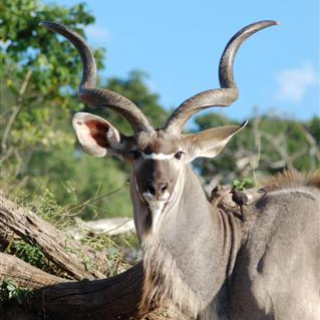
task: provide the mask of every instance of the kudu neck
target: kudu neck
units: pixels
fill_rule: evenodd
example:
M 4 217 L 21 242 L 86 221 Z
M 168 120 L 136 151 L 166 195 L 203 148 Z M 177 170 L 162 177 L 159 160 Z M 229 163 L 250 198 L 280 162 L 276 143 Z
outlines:
M 210 304 L 214 299 L 227 277 L 232 271 L 237 250 L 240 248 L 241 236 L 236 222 L 228 217 L 210 204 L 204 191 L 199 179 L 189 166 L 184 168 L 181 184 L 180 195 L 172 205 L 170 211 L 165 212 L 159 228 L 155 234 L 153 240 L 156 244 L 157 250 L 154 249 L 152 241 L 144 247 L 148 256 L 148 250 L 153 251 L 154 257 L 147 256 L 150 259 L 158 259 L 170 257 L 173 261 L 171 265 L 177 269 L 177 273 L 184 283 L 184 287 L 175 291 L 190 291 L 195 295 L 191 298 L 197 297 L 201 303 L 196 304 L 195 309 L 201 306 Z M 168 264 L 163 263 L 161 273 L 172 272 L 164 267 Z M 171 285 L 175 286 L 177 281 L 172 279 Z M 157 265 L 156 269 L 158 273 L 160 268 Z M 197 312 L 200 310 L 193 310 Z

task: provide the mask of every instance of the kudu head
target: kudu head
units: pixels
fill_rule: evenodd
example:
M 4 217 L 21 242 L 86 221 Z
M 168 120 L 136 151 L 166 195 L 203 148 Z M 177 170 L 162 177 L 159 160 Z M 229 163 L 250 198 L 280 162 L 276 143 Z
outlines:
M 109 122 L 95 115 L 81 112 L 74 116 L 73 125 L 78 141 L 85 152 L 96 157 L 103 157 L 107 155 L 115 155 L 130 163 L 132 167 L 131 192 L 135 209 L 135 222 L 140 239 L 154 230 L 160 215 L 182 192 L 182 185 L 186 178 L 183 174 L 185 165 L 198 157 L 214 158 L 220 152 L 231 138 L 246 125 L 246 122 L 239 126 L 227 126 L 210 129 L 194 134 L 183 134 L 182 130 L 188 119 L 196 113 L 207 108 L 218 106 L 224 107 L 228 106 L 238 98 L 238 92 L 233 75 L 233 62 L 237 51 L 240 46 L 249 36 L 262 29 L 277 24 L 273 21 L 262 21 L 248 26 L 239 31 L 230 41 L 223 52 L 220 62 L 219 71 L 220 88 L 202 92 L 184 101 L 173 113 L 161 129 L 154 129 L 139 108 L 131 101 L 119 94 L 106 89 L 96 89 L 96 65 L 92 52 L 82 38 L 73 31 L 58 23 L 42 22 L 43 26 L 66 37 L 77 49 L 81 57 L 83 65 L 83 73 L 78 93 L 80 99 L 91 106 L 109 108 L 121 114 L 131 125 L 134 133 L 129 137 L 123 135 Z

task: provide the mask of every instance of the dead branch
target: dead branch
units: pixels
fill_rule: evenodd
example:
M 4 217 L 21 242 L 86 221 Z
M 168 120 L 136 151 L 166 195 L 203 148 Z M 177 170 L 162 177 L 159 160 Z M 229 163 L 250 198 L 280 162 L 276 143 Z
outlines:
M 26 242 L 33 245 L 37 245 L 42 251 L 49 261 L 53 262 L 56 265 L 63 270 L 73 278 L 78 280 L 104 278 L 104 275 L 100 271 L 95 269 L 88 271 L 82 261 L 76 255 L 68 252 L 73 252 L 78 251 L 89 258 L 94 258 L 94 254 L 90 250 L 80 246 L 80 244 L 67 238 L 63 232 L 58 230 L 48 223 L 35 215 L 35 214 L 19 206 L 2 195 L 0 195 L 0 225 L 2 229 L 11 231 L 6 233 L 14 232 L 13 233 L 21 238 Z
M 30 265 L 15 257 L 0 253 L 0 283 L 5 279 L 12 279 L 18 286 L 36 289 L 28 298 L 26 304 L 26 308 L 40 316 L 44 319 L 75 320 L 92 319 L 90 320 L 111 319 L 140 319 L 143 315 L 138 315 L 138 306 L 141 298 L 143 278 L 143 269 L 141 263 L 123 273 L 108 279 L 90 281 L 74 282 L 68 282 L 64 279 L 50 275 Z
M 309 151 L 309 155 L 310 163 L 312 170 L 315 170 L 316 168 L 316 162 L 319 161 L 320 163 L 320 149 L 315 138 L 313 137 L 307 129 L 301 125 L 300 128 L 306 140 L 310 146 Z
M 282 167 L 287 166 L 289 170 L 293 170 L 295 169 L 291 157 L 288 155 L 286 141 L 287 140 L 285 135 L 283 134 L 278 135 L 280 136 L 275 137 L 265 132 L 264 133 L 264 137 L 270 144 L 274 149 L 281 156 L 281 160 L 271 165 L 273 167 Z
M 77 282 L 68 282 L 64 279 L 50 275 L 36 268 L 29 265 L 16 257 L 0 253 L 0 283 L 5 279 L 13 279 L 18 286 L 36 289 L 28 298 L 26 302 L 27 309 L 39 315 L 44 319 L 71 320 L 78 320 L 89 319 L 94 320 L 107 319 L 141 319 L 143 315 L 139 315 L 138 306 L 141 298 L 143 278 L 143 273 L 142 262 L 125 272 L 109 279 Z
M 141 298 L 143 278 L 143 270 L 141 263 L 123 273 L 108 279 L 91 281 L 85 281 L 73 283 L 63 283 L 53 286 L 43 288 L 34 292 L 32 296 L 28 299 L 28 307 L 38 313 L 40 312 L 45 319 L 50 316 L 50 319 L 69 320 L 81 320 L 86 319 L 97 320 L 104 319 L 108 320 L 115 319 L 139 319 L 143 316 L 138 314 L 138 306 Z
M 0 253 L 0 283 L 7 279 L 10 279 L 14 281 L 18 287 L 37 289 L 42 287 L 68 281 L 65 279 L 61 278 L 51 275 L 36 268 L 32 266 L 18 258 L 4 253 Z
M 23 107 L 23 97 L 27 88 L 30 79 L 33 72 L 29 70 L 26 74 L 18 94 L 18 100 L 17 105 L 12 107 L 13 112 L 12 113 L 9 119 L 5 128 L 1 142 L 1 147 L 3 151 L 7 149 L 7 141 L 12 127 L 17 117 L 21 111 Z

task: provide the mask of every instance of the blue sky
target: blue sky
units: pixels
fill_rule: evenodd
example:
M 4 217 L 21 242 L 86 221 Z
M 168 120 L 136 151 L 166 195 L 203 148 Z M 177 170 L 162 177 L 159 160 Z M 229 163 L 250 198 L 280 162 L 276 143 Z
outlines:
M 240 99 L 230 107 L 222 110 L 229 116 L 240 121 L 251 116 L 255 106 L 259 114 L 269 112 L 305 120 L 309 119 L 315 114 L 320 115 L 319 79 L 320 73 L 319 59 L 320 49 L 320 13 L 318 0 L 226 0 L 222 1 L 206 0 L 163 0 L 159 1 L 135 0 L 87 0 L 87 6 L 96 18 L 96 24 L 87 29 L 88 41 L 93 47 L 107 47 L 106 70 L 101 74 L 106 77 L 111 76 L 126 77 L 131 70 L 142 70 L 147 72 L 150 76 L 147 82 L 152 91 L 159 93 L 163 105 L 167 108 L 177 107 L 182 101 L 203 90 L 218 87 L 217 69 L 220 56 L 226 44 L 233 34 L 246 25 L 261 20 L 270 19 L 279 21 L 282 25 L 272 27 L 262 31 L 252 37 L 241 47 L 235 62 L 235 76 L 240 92 Z M 56 2 L 69 6 L 78 3 L 78 0 L 57 0 Z

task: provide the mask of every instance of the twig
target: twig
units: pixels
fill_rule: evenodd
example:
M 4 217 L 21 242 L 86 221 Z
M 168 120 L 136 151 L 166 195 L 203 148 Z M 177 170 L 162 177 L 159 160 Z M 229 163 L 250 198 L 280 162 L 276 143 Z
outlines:
M 279 154 L 281 157 L 281 161 L 276 162 L 277 166 L 281 163 L 284 163 L 280 165 L 282 166 L 286 165 L 287 166 L 289 170 L 294 170 L 294 167 L 292 159 L 290 157 L 287 152 L 286 138 L 283 133 L 278 136 L 279 137 L 275 137 L 265 132 L 264 137 L 270 144 Z
M 320 150 L 315 139 L 310 133 L 307 128 L 301 125 L 300 128 L 306 140 L 310 146 L 309 152 L 310 164 L 310 165 L 313 171 L 314 170 L 316 169 L 316 160 L 319 161 L 320 161 Z
M 97 202 L 101 200 L 106 197 L 110 196 L 118 192 L 124 187 L 125 187 L 126 183 L 123 184 L 123 185 L 116 189 L 108 193 L 102 195 L 98 197 L 89 199 L 84 202 L 73 207 L 69 207 L 71 208 L 69 209 L 73 211 L 78 209 L 79 207 L 80 209 L 86 206 L 91 204 L 92 203 Z
M 32 72 L 30 69 L 26 74 L 26 75 L 22 84 L 19 91 L 18 102 L 16 106 L 13 106 L 13 111 L 5 128 L 3 136 L 1 142 L 1 147 L 3 151 L 8 149 L 7 148 L 7 142 L 9 135 L 9 134 L 14 123 L 14 122 L 21 111 L 23 107 L 23 96 L 27 88 Z

